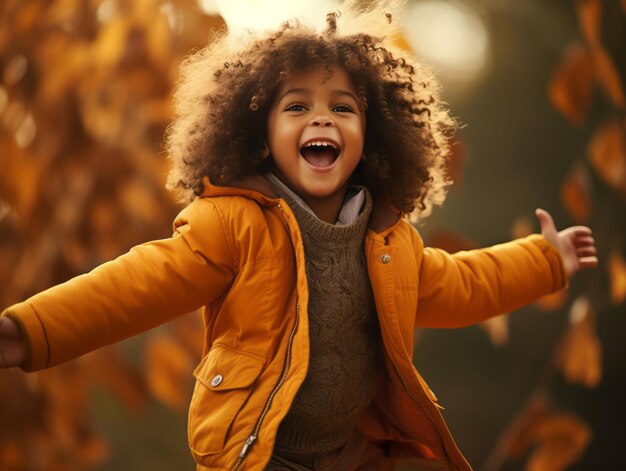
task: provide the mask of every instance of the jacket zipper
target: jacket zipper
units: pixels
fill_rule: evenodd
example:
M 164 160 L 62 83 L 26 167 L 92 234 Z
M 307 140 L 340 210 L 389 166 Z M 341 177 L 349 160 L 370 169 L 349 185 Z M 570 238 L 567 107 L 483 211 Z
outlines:
M 450 448 L 466 466 L 471 469 L 467 461 L 458 449 L 454 441 L 451 442 L 449 438 L 451 435 L 449 429 L 445 423 L 445 422 L 438 420 L 440 417 L 435 417 L 427 407 L 423 407 L 420 401 L 407 386 L 394 361 L 390 360 L 390 362 L 393 367 L 394 372 L 404 390 L 411 400 L 426 413 L 427 416 L 438 430 L 443 439 L 445 451 L 448 452 Z M 442 429 L 448 434 L 441 434 L 441 429 Z M 455 463 L 451 462 L 452 465 L 456 468 Z M 447 446 L 445 445 L 447 441 Z
M 427 416 L 439 430 L 442 428 L 448 435 L 442 434 L 443 443 L 448 442 L 447 445 L 467 467 L 471 469 L 467 461 L 460 452 L 454 442 L 450 442 L 449 438 L 450 434 L 449 429 L 445 423 L 439 423 L 438 417 L 435 417 L 427 407 L 423 407 L 419 399 L 414 396 L 411 390 L 407 386 L 403 378 L 394 362 L 390 361 L 394 369 L 395 374 L 403 388 L 409 397 L 425 412 Z M 454 462 L 449 463 L 451 464 L 456 467 Z M 448 448 L 446 451 L 450 451 Z M 420 385 L 420 387 L 424 387 Z
M 296 312 L 294 325 L 290 333 L 287 346 L 285 363 L 279 380 L 269 396 L 267 400 L 260 416 L 256 423 L 252 433 L 246 440 L 241 450 L 237 461 L 233 469 L 236 471 L 240 468 L 243 462 L 248 455 L 258 436 L 261 426 L 277 392 L 284 383 L 290 368 L 292 346 L 299 321 L 299 303 L 296 301 Z M 284 223 L 288 226 L 284 214 L 283 207 L 279 204 L 277 205 Z
M 277 392 L 284 383 L 290 367 L 292 344 L 299 321 L 299 304 L 296 302 L 296 318 L 288 340 L 285 364 L 281 375 L 278 382 L 270 394 L 255 426 L 252 433 L 245 442 L 240 452 L 239 457 L 234 467 L 235 471 L 239 469 L 243 461 L 249 453 L 256 440 L 263 421 L 272 404 L 274 398 Z

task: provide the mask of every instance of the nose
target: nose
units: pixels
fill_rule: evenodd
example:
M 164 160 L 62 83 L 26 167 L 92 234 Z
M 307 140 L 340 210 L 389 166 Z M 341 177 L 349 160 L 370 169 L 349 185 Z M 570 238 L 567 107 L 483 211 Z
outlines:
M 311 119 L 310 124 L 312 126 L 322 126 L 320 127 L 334 126 L 334 122 L 331 117 L 326 114 L 320 114 Z

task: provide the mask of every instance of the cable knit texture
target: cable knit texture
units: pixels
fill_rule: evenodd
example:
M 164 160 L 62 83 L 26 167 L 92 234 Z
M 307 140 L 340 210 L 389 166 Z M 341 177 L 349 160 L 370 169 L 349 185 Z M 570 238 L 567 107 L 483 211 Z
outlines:
M 281 455 L 281 450 L 293 458 L 295 452 L 305 455 L 325 452 L 336 449 L 346 443 L 350 436 L 359 413 L 370 403 L 375 391 L 381 348 L 380 332 L 364 254 L 364 237 L 372 207 L 372 200 L 366 189 L 363 209 L 352 223 L 345 225 L 329 224 L 317 218 L 301 199 L 282 186 L 274 185 L 276 191 L 292 209 L 301 229 L 304 245 L 310 298 L 308 308 L 310 345 L 310 357 L 308 374 L 278 431 L 276 442 L 276 452 Z

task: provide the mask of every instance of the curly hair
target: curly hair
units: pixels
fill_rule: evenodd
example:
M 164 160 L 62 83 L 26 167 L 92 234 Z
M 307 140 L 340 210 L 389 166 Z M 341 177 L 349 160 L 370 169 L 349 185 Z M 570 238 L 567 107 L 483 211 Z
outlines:
M 350 0 L 341 13 L 336 11 L 326 15 L 326 27 L 321 33 L 296 21 L 285 22 L 279 30 L 263 35 L 251 33 L 246 43 L 236 43 L 223 31 L 205 48 L 186 58 L 181 66 L 181 80 L 175 93 L 176 119 L 170 126 L 166 138 L 166 149 L 172 164 L 168 179 L 168 188 L 175 191 L 181 201 L 189 202 L 203 190 L 202 178 L 207 175 L 213 184 L 224 185 L 246 175 L 264 173 L 270 168 L 263 154 L 266 142 L 267 118 L 275 94 L 284 80 L 296 72 L 323 67 L 339 66 L 348 72 L 359 95 L 360 106 L 365 110 L 367 126 L 364 145 L 364 158 L 353 174 L 352 181 L 364 185 L 377 197 L 384 197 L 400 212 L 418 217 L 426 216 L 434 205 L 443 203 L 449 181 L 446 171 L 450 140 L 457 126 L 439 97 L 440 87 L 430 70 L 393 44 L 398 31 L 392 20 L 401 2 L 393 1 L 360 12 Z M 379 29 L 387 36 L 372 34 Z

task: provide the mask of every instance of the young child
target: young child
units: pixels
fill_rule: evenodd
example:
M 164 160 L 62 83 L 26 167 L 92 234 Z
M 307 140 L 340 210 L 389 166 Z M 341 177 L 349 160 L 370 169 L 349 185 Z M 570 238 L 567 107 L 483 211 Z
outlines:
M 28 371 L 50 367 L 148 329 L 202 306 L 205 330 L 204 357 L 193 373 L 197 380 L 189 413 L 189 444 L 198 469 L 307 470 L 392 469 L 393 464 L 409 458 L 431 469 L 470 469 L 444 423 L 437 400 L 412 364 L 414 327 L 462 327 L 517 308 L 565 286 L 569 275 L 598 263 L 590 228 L 576 227 L 557 232 L 548 213 L 538 210 L 543 233 L 482 250 L 451 254 L 424 246 L 419 234 L 402 216 L 423 215 L 444 198 L 447 181 L 444 170 L 454 123 L 439 98 L 437 83 L 427 70 L 393 46 L 392 10 L 378 8 L 358 13 L 349 5 L 342 15 L 329 14 L 322 34 L 294 22 L 242 46 L 222 37 L 186 61 L 177 95 L 177 117 L 168 134 L 168 149 L 173 165 L 168 184 L 191 202 L 174 221 L 174 237 L 140 245 L 112 262 L 6 309 L 0 319 L 0 367 L 18 366 Z

